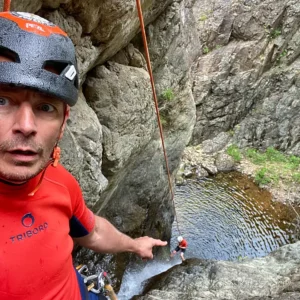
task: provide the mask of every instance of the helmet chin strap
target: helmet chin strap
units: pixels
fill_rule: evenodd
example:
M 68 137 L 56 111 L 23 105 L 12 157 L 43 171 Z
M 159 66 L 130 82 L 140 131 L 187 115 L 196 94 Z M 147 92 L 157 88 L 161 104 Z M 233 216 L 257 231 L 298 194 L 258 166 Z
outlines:
M 68 105 L 65 105 L 64 110 L 64 118 L 60 128 L 60 133 L 55 145 L 52 153 L 52 157 L 51 161 L 53 161 L 52 165 L 55 167 L 58 165 L 61 154 L 61 150 L 59 146 L 58 147 L 58 143 L 62 136 L 64 128 L 65 123 L 67 118 L 68 118 L 69 114 L 69 112 Z
M 57 143 L 53 150 L 52 157 L 52 159 L 50 161 L 54 167 L 58 167 L 57 166 L 59 162 L 60 156 L 61 151 L 59 146 L 57 146 Z
M 44 177 L 46 171 L 50 164 L 51 166 L 51 163 L 53 167 L 57 167 L 60 157 L 60 151 L 61 151 L 59 146 L 57 146 L 58 140 L 53 150 L 52 155 L 52 156 L 44 168 L 42 172 L 42 174 L 39 181 L 37 185 L 32 192 L 29 193 L 28 196 L 34 196 L 35 192 L 36 193 L 40 186 Z

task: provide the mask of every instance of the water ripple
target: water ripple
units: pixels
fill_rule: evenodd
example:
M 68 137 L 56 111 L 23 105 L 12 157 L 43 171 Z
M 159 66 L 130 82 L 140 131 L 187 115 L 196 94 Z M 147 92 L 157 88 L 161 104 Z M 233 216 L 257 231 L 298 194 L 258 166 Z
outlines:
M 290 221 L 280 219 L 282 211 L 275 211 L 279 208 L 273 205 L 271 199 L 265 199 L 253 198 L 245 191 L 239 187 L 225 180 L 220 180 L 207 179 L 203 180 L 189 180 L 186 186 L 178 186 L 175 195 L 175 200 L 177 211 L 177 216 L 182 233 L 188 241 L 189 245 L 186 257 L 197 257 L 206 259 L 229 260 L 233 260 L 243 257 L 256 257 L 263 256 L 280 247 L 281 246 L 295 241 L 295 237 L 293 233 L 293 229 Z M 177 227 L 174 223 L 173 230 L 172 246 L 176 246 Z

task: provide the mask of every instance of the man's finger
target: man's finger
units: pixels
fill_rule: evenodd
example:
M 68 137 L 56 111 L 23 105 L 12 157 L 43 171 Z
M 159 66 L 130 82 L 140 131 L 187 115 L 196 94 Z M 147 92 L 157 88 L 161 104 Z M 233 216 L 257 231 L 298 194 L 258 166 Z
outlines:
M 154 241 L 154 246 L 166 246 L 167 245 L 167 241 L 155 240 Z

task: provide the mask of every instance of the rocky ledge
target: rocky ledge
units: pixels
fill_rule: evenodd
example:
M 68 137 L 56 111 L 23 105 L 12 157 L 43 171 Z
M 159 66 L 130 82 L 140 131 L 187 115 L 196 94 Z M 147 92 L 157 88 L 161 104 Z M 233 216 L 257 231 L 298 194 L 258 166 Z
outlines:
M 138 300 L 170 299 L 200 300 L 198 299 L 215 300 L 268 300 L 272 299 L 281 300 L 296 300 L 300 299 L 300 242 L 284 246 L 263 258 L 249 259 L 245 258 L 237 262 L 227 261 L 212 261 L 196 259 L 189 259 L 184 262 L 153 278 L 147 283 L 142 296 L 136 296 L 132 299 Z

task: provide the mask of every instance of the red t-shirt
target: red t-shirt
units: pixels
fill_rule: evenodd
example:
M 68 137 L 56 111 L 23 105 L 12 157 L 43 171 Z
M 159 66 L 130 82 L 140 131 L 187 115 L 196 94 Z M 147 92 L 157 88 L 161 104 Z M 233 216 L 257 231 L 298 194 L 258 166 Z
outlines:
M 187 242 L 184 238 L 179 244 L 179 247 L 186 248 L 187 246 Z
M 34 178 L 24 185 L 18 186 L 8 185 L 0 181 L 0 300 L 81 300 L 80 292 L 72 262 L 73 237 L 83 236 L 91 232 L 95 224 L 94 214 L 86 206 L 79 185 L 73 176 L 60 165 L 56 168 L 49 166 L 46 172 L 40 187 L 34 196 L 27 196 L 37 185 L 40 175 Z

